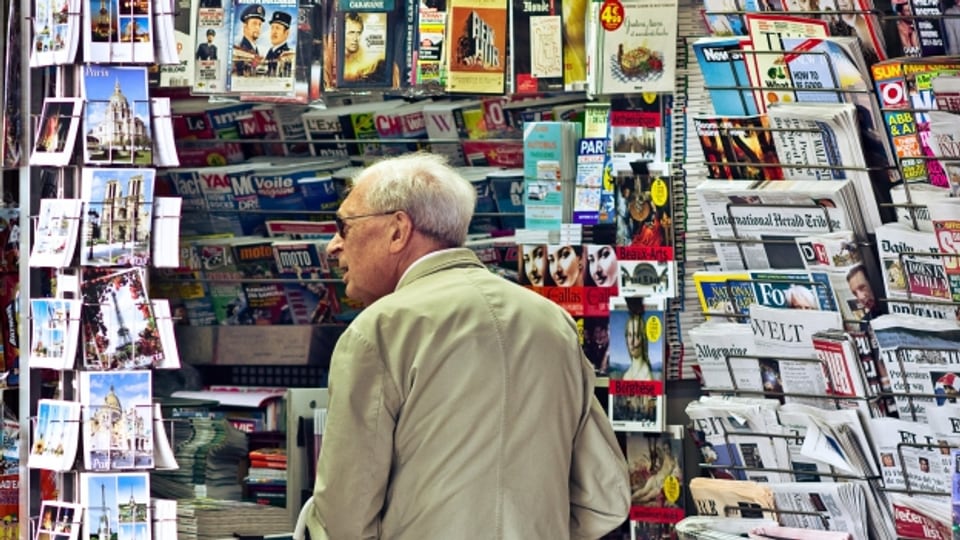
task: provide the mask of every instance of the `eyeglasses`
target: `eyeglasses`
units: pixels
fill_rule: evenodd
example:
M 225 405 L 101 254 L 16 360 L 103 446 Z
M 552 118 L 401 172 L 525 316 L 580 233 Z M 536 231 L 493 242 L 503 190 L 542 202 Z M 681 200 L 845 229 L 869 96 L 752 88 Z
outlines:
M 365 218 L 390 215 L 399 212 L 399 209 L 390 211 L 343 217 L 335 214 L 334 217 L 335 224 L 337 228 L 338 233 L 342 239 L 346 238 L 348 229 L 346 225 L 347 221 Z

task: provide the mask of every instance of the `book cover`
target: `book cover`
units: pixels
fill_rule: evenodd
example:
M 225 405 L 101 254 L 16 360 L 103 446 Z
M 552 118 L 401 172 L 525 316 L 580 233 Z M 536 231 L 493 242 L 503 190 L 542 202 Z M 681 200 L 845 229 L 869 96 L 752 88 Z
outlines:
M 111 471 L 127 469 L 152 469 L 154 465 L 153 444 L 153 410 L 151 385 L 152 371 L 101 372 L 81 372 L 80 383 L 81 403 L 83 407 L 83 456 L 84 468 L 89 471 Z
M 662 306 L 655 302 L 646 302 L 641 298 L 610 298 L 609 321 L 610 345 L 609 369 L 610 385 L 608 411 L 615 430 L 632 431 L 663 432 L 665 418 L 663 384 L 666 353 L 665 346 L 665 321 Z
M 77 402 L 47 399 L 40 399 L 37 405 L 37 414 L 28 461 L 28 467 L 58 471 L 69 471 L 73 467 L 80 439 L 81 404 Z
M 83 104 L 83 100 L 79 98 L 46 98 L 44 102 L 41 114 L 39 127 L 30 160 L 30 165 L 47 166 L 67 166 L 72 160 L 80 124 Z
M 89 473 L 85 472 L 80 474 L 79 483 L 80 499 L 84 507 L 83 540 L 98 540 L 102 538 L 150 538 L 152 523 L 152 507 L 150 497 L 149 472 Z
M 80 322 L 82 302 L 78 300 L 45 298 L 29 300 L 32 318 L 29 362 L 31 367 L 52 369 L 61 371 L 74 369 L 80 336 Z
M 85 103 L 83 120 L 84 148 L 84 163 L 95 164 L 153 165 L 153 147 L 150 108 L 146 68 L 91 64 L 86 64 L 82 71 L 82 86 Z
M 372 6 L 358 11 L 353 3 L 345 0 L 338 3 L 336 23 L 338 36 L 336 43 L 338 61 L 336 67 L 336 88 L 358 88 L 369 87 L 390 88 L 394 86 L 395 48 L 398 42 L 403 39 L 396 24 L 395 5 L 400 4 L 392 0 L 380 0 L 366 3 Z
M 34 235 L 34 244 L 29 257 L 29 263 L 31 267 L 46 267 L 61 268 L 69 266 L 72 261 L 76 250 L 83 203 L 81 199 L 41 199 L 36 231 Z
M 81 249 L 81 264 L 85 266 L 121 266 L 125 265 L 146 266 L 150 261 L 155 169 L 121 168 L 84 168 L 82 172 L 82 198 L 86 205 L 82 223 L 84 234 Z
M 246 0 L 233 0 L 231 14 L 233 20 L 227 19 L 231 26 L 230 66 L 228 83 L 230 92 L 244 92 L 293 94 L 298 32 L 296 28 L 298 17 L 296 0 L 272 0 L 268 2 L 254 2 Z
M 675 87 L 676 46 L 678 11 L 677 1 L 631 0 L 621 3 L 604 3 L 599 16 L 600 27 L 595 30 L 597 37 L 596 50 L 591 52 L 596 62 L 594 79 L 590 85 L 592 93 L 603 95 L 623 93 L 658 92 L 673 92 Z
M 154 3 L 150 0 L 115 1 L 97 0 L 85 0 L 83 4 L 83 27 L 84 55 L 85 62 L 109 64 L 131 63 L 152 64 L 155 60 L 155 35 L 152 17 Z
M 78 540 L 83 525 L 83 508 L 82 504 L 51 500 L 42 500 L 40 510 L 40 517 L 36 527 L 36 532 L 32 540 Z
M 233 2 L 229 0 L 210 0 L 203 2 L 192 2 L 193 12 L 192 18 L 195 22 L 194 35 L 197 43 L 194 57 L 193 92 L 200 94 L 218 94 L 226 92 L 228 88 L 228 70 L 231 47 L 231 27 Z
M 512 28 L 511 55 L 513 63 L 514 94 L 534 94 L 542 92 L 556 92 L 564 90 L 563 27 L 560 4 L 545 0 L 532 2 L 520 0 L 512 0 Z
M 445 42 L 449 45 L 444 52 L 447 68 L 446 91 L 452 93 L 483 94 L 503 94 L 506 87 L 507 69 L 506 60 L 509 10 L 507 0 L 448 0 L 448 19 Z
M 669 430 L 663 433 L 627 434 L 626 439 L 626 454 L 631 486 L 630 524 L 631 540 L 658 540 L 671 537 L 673 526 L 685 516 L 684 508 L 683 439 L 684 431 L 682 426 L 668 426 Z
M 587 12 L 590 2 L 586 0 L 568 0 L 561 3 L 561 9 L 563 52 L 563 67 L 564 90 L 570 92 L 578 92 L 586 90 L 587 84 L 587 60 L 586 39 L 587 31 L 586 24 Z
M 151 303 L 147 297 L 142 268 L 131 268 L 86 279 L 81 282 L 81 291 L 84 303 L 81 315 L 84 344 L 83 367 L 90 370 L 136 369 L 155 366 L 163 362 L 163 351 Z

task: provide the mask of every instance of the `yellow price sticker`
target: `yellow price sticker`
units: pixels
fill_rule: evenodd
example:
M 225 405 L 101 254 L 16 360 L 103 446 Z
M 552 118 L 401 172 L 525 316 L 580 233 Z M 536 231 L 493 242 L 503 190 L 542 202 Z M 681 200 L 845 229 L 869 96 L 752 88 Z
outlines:
M 674 476 L 670 475 L 665 478 L 663 482 L 663 493 L 668 503 L 672 504 L 676 503 L 680 495 L 680 481 Z
M 650 344 L 659 340 L 663 330 L 661 319 L 657 316 L 652 316 L 646 321 L 645 330 L 647 339 Z
M 606 31 L 615 31 L 623 24 L 624 9 L 619 0 L 606 0 L 601 6 L 599 14 L 601 25 Z
M 656 178 L 653 182 L 651 188 L 651 199 L 654 205 L 661 208 L 667 204 L 669 197 L 669 191 L 667 183 L 661 178 Z

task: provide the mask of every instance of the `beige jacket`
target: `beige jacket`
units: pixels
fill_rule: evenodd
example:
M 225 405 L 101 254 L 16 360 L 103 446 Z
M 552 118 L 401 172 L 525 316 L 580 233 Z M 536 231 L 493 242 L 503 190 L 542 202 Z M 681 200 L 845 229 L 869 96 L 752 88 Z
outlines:
M 581 353 L 574 321 L 553 302 L 490 273 L 468 249 L 454 249 L 420 259 L 403 278 L 395 291 L 364 310 L 340 338 L 333 355 L 329 383 L 329 414 L 319 462 L 314 496 L 300 514 L 314 540 L 392 539 L 595 539 L 620 525 L 627 517 L 631 497 L 625 460 L 606 417 L 594 395 L 594 371 Z

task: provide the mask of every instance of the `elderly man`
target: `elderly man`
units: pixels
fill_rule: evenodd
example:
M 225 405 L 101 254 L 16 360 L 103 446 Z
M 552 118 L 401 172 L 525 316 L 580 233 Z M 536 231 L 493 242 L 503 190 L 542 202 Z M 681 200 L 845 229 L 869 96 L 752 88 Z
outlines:
M 475 189 L 439 156 L 420 153 L 386 159 L 358 174 L 336 217 L 339 232 L 326 249 L 340 263 L 347 295 L 367 305 L 339 339 L 330 365 L 328 417 L 313 496 L 303 508 L 300 523 L 307 525 L 312 539 L 431 539 L 477 537 L 555 540 L 597 538 L 623 523 L 629 511 L 630 491 L 625 459 L 595 394 L 593 369 L 582 353 L 575 323 L 557 304 L 491 273 L 464 244 L 476 201 Z

